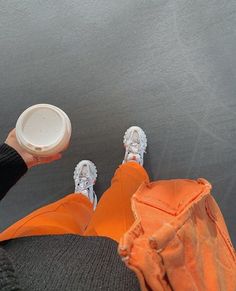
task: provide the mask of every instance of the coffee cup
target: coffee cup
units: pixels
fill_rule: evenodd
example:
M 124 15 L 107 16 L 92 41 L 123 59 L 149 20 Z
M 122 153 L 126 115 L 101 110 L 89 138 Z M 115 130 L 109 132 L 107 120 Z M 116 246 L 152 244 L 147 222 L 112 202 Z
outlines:
M 37 104 L 26 109 L 19 117 L 16 124 L 16 137 L 19 144 L 23 148 L 28 152 L 35 156 L 50 156 L 63 151 L 68 145 L 70 140 L 71 134 L 71 123 L 69 118 L 65 112 L 59 108 L 53 105 L 49 104 Z

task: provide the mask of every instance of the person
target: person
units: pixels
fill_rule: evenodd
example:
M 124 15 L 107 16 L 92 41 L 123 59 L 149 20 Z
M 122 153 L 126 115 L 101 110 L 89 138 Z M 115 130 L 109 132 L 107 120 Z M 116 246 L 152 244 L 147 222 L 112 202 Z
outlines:
M 126 132 L 124 136 L 125 155 L 123 161 L 116 171 L 109 187 L 98 201 L 94 189 L 97 177 L 97 169 L 93 162 L 86 160 L 79 162 L 74 171 L 75 192 L 61 199 L 38 209 L 18 221 L 0 233 L 0 290 L 120 290 L 188 291 L 199 290 L 223 290 L 232 291 L 236 290 L 236 256 L 223 217 L 217 204 L 211 195 L 211 185 L 204 177 L 196 180 L 183 179 L 162 180 L 151 182 L 143 165 L 147 144 L 146 134 L 140 127 L 132 126 Z M 30 167 L 60 159 L 60 154 L 45 158 L 36 158 L 23 151 L 18 144 L 13 130 L 9 135 L 5 143 L 0 148 L 0 168 L 1 176 L 0 191 L 2 199 L 10 188 Z
M 131 290 L 140 290 L 139 283 L 134 273 L 127 269 L 117 254 L 117 246 L 121 237 L 135 221 L 130 206 L 130 198 L 142 183 L 149 180 L 148 175 L 143 167 L 143 157 L 147 144 L 146 135 L 141 128 L 134 126 L 128 129 L 124 136 L 125 155 L 122 163 L 116 171 L 109 188 L 103 195 L 97 206 L 97 197 L 94 190 L 94 185 L 97 178 L 97 170 L 95 164 L 88 160 L 80 161 L 76 167 L 74 172 L 75 192 L 55 202 L 40 208 L 18 221 L 0 233 L 1 248 L 0 269 L 0 290 L 39 290 Z M 28 153 L 19 146 L 16 138 L 15 129 L 8 136 L 5 142 L 0 148 L 0 170 L 1 174 L 0 193 L 1 200 L 8 191 L 28 170 L 34 166 L 52 162 L 61 158 L 61 153 L 48 157 L 35 157 Z

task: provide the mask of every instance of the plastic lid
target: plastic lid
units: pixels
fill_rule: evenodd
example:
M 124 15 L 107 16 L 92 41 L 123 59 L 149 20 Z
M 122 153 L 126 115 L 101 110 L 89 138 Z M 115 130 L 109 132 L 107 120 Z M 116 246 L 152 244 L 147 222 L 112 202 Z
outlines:
M 19 118 L 17 122 L 16 128 L 17 136 L 20 141 L 25 147 L 40 151 L 47 150 L 57 145 L 63 138 L 66 128 L 65 119 L 61 111 L 56 107 L 52 105 L 46 104 L 39 104 L 30 107 L 23 112 Z

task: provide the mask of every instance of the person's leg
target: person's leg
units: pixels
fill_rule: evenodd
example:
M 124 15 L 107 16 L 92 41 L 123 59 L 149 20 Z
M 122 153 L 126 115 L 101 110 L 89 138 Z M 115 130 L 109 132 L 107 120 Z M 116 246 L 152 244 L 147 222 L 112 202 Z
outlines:
M 97 177 L 97 171 L 95 166 L 91 161 L 83 160 L 76 166 L 74 174 L 75 186 L 75 193 L 67 196 L 55 202 L 40 208 L 34 211 L 30 214 L 16 222 L 1 233 L 0 234 L 0 241 L 19 237 L 40 235 L 57 234 L 78 234 L 82 235 L 92 216 L 93 210 L 96 206 L 96 195 L 92 189 Z
M 144 131 L 140 127 L 133 126 L 127 130 L 124 137 L 125 155 L 122 166 L 121 164 L 117 170 L 112 180 L 111 187 L 104 193 L 99 202 L 96 210 L 84 234 L 88 236 L 90 235 L 107 236 L 119 242 L 120 238 L 130 227 L 134 221 L 134 218 L 131 207 L 131 198 L 132 196 L 143 182 L 148 182 L 149 178 L 147 173 L 143 167 L 143 155 L 146 149 L 147 141 Z
M 103 194 L 88 226 L 83 235 L 90 236 L 96 235 L 109 237 L 119 242 L 120 238 L 130 227 L 134 221 L 134 217 L 131 208 L 131 198 L 132 196 L 144 181 L 148 182 L 149 180 L 148 174 L 142 166 L 135 162 L 128 162 L 121 165 L 116 171 L 111 183 L 111 187 Z
M 89 199 L 83 195 L 77 193 L 73 193 L 55 202 L 40 208 L 32 212 L 32 213 L 21 219 L 0 233 L 0 241 L 6 240 L 19 237 L 30 236 L 53 234 L 82 234 L 87 225 L 91 218 L 93 211 L 93 206 Z

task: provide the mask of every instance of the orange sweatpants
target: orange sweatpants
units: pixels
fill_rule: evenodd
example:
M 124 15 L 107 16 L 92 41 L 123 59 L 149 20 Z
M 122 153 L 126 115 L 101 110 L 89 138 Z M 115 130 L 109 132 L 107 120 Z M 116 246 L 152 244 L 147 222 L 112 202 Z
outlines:
M 102 196 L 98 204 L 95 213 L 88 198 L 81 194 L 75 193 L 68 195 L 61 199 L 53 203 L 49 204 L 34 211 L 32 213 L 21 219 L 0 233 L 0 241 L 27 236 L 31 236 L 55 234 L 75 234 L 89 236 L 105 236 L 113 239 L 119 242 L 120 238 L 130 227 L 133 223 L 134 219 L 131 207 L 131 197 L 144 181 L 149 181 L 148 175 L 142 166 L 134 162 L 129 162 L 122 165 L 117 169 L 113 178 L 109 189 Z

